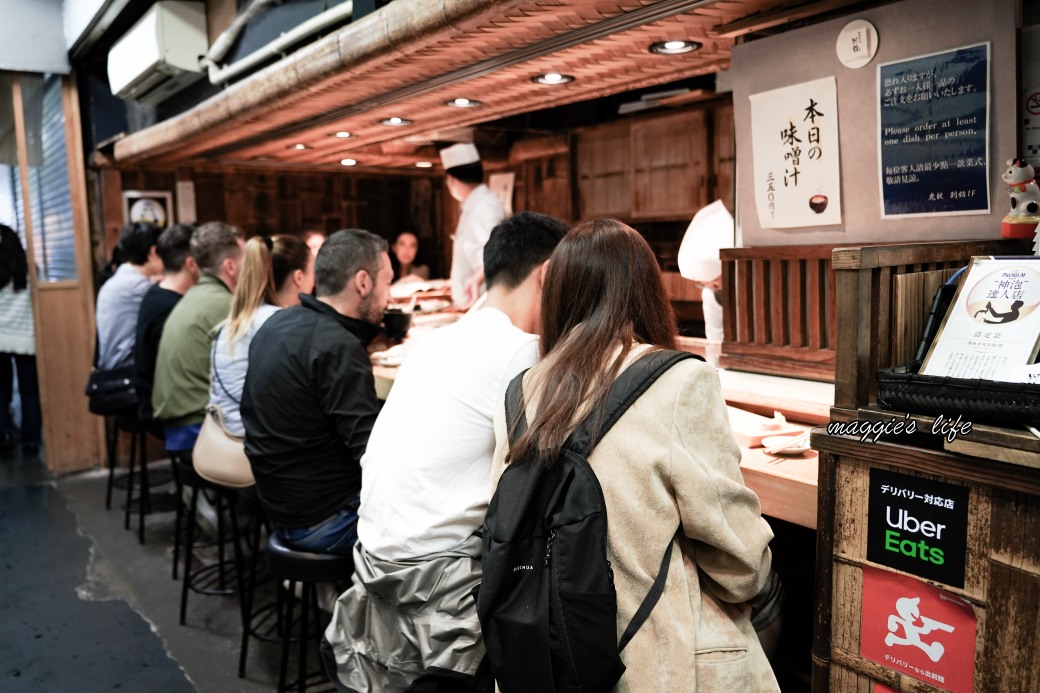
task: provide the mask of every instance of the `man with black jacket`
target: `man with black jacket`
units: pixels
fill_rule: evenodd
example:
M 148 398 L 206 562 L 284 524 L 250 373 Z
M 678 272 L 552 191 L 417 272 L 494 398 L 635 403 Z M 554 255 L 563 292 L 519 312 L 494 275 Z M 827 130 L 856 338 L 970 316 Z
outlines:
M 322 247 L 315 260 L 316 298 L 301 294 L 301 304 L 275 313 L 257 333 L 249 349 L 249 363 L 240 411 L 246 432 L 245 446 L 256 480 L 259 497 L 277 533 L 287 542 L 305 551 L 350 554 L 355 543 L 361 474 L 359 463 L 379 408 L 366 345 L 376 336 L 389 296 L 392 271 L 385 240 L 366 231 L 352 229 L 333 233 Z

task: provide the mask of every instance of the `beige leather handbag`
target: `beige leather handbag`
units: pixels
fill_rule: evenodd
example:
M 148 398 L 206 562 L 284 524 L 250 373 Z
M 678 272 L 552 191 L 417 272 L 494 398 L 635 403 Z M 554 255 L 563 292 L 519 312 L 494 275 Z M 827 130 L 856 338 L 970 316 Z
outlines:
M 250 464 L 244 450 L 244 439 L 227 433 L 222 412 L 216 405 L 210 405 L 206 411 L 206 415 L 197 438 L 193 452 L 193 463 L 195 470 L 202 478 L 219 485 L 235 488 L 243 488 L 255 484 Z
M 203 479 L 219 485 L 235 488 L 244 488 L 255 484 L 249 460 L 244 451 L 244 439 L 228 432 L 223 414 L 217 405 L 209 405 L 193 450 L 193 465 L 195 470 Z M 237 402 L 224 386 L 215 366 L 215 354 L 220 330 L 214 338 L 211 354 L 212 376 L 228 397 Z

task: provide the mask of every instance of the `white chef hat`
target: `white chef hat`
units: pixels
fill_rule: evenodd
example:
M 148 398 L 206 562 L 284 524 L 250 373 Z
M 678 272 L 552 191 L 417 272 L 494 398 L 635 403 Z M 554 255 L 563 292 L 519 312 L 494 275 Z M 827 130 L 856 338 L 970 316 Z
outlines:
M 443 167 L 447 171 L 453 168 L 465 165 L 480 162 L 480 157 L 477 149 L 472 143 L 459 143 L 448 147 L 440 151 L 440 156 Z
M 698 210 L 685 232 L 678 254 L 678 263 L 681 276 L 695 281 L 708 282 L 718 278 L 722 273 L 719 249 L 734 247 L 734 219 L 720 199 Z

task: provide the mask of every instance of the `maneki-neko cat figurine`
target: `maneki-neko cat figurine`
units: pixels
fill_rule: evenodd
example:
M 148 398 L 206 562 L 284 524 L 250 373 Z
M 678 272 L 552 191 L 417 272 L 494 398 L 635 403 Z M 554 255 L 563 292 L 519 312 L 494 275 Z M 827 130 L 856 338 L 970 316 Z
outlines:
M 1007 192 L 1011 200 L 1011 210 L 1002 220 L 1002 236 L 1006 238 L 1034 238 L 1034 254 L 1040 254 L 1038 247 L 1040 240 L 1036 237 L 1037 226 L 1040 221 L 1040 187 L 1036 182 L 1034 168 L 1023 159 L 1017 158 L 1006 162 L 1008 167 L 1001 177 L 1004 182 L 1008 184 Z

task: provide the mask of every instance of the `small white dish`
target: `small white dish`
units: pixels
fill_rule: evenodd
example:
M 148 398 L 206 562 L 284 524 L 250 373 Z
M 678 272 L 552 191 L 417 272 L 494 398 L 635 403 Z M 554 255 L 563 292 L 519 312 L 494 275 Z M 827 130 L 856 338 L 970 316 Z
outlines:
M 763 447 L 768 454 L 791 456 L 799 455 L 807 452 L 810 448 L 808 437 L 805 437 L 802 442 L 784 447 L 786 443 L 790 443 L 801 436 L 770 436 L 762 439 L 762 443 Z

